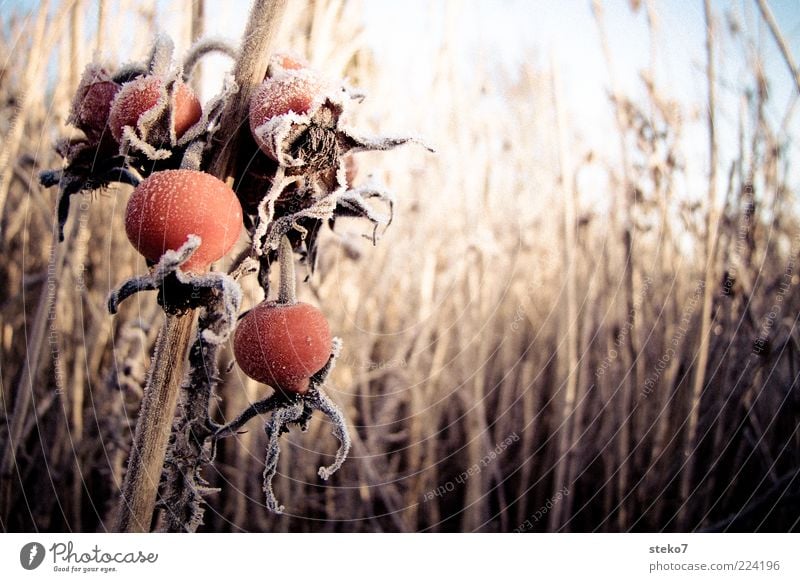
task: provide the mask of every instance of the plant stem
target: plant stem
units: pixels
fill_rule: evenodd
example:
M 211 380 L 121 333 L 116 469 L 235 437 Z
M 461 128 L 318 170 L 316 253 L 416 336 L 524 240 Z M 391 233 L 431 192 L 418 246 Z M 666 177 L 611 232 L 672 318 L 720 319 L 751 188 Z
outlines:
M 126 475 L 122 490 L 122 496 L 115 530 L 123 532 L 149 532 L 168 440 L 183 374 L 186 354 L 190 339 L 194 312 L 179 316 L 168 315 L 159 335 L 140 411 Z
M 127 472 L 124 481 L 115 530 L 128 532 L 149 531 L 169 436 L 175 414 L 180 385 L 183 378 L 190 336 L 195 314 L 193 310 L 181 316 L 168 316 L 165 324 L 160 333 L 141 407 Z M 209 172 L 222 180 L 235 175 L 236 153 L 239 149 L 243 128 L 249 127 L 246 122 L 250 95 L 264 78 L 271 53 L 270 48 L 286 6 L 286 0 L 254 0 L 235 70 L 235 79 L 240 89 L 223 112 L 218 135 L 233 136 L 214 153 Z
M 710 163 L 705 251 L 706 263 L 705 267 L 702 311 L 700 325 L 700 342 L 690 404 L 687 428 L 683 452 L 686 460 L 680 488 L 681 500 L 685 503 L 689 496 L 694 473 L 696 438 L 701 402 L 705 386 L 706 370 L 708 365 L 712 323 L 713 289 L 716 274 L 715 269 L 716 245 L 719 224 L 716 209 L 717 171 L 718 155 L 716 139 L 716 123 L 715 116 L 716 100 L 714 36 L 715 30 L 711 9 L 710 0 L 705 0 L 704 9 L 706 24 L 707 81 L 708 91 L 707 111 L 709 159 Z M 687 526 L 691 516 L 688 510 L 683 510 L 681 517 L 681 526 Z
M 220 130 L 216 132 L 216 136 L 230 136 L 220 149 L 215 152 L 215 158 L 210 167 L 210 172 L 222 180 L 234 175 L 238 147 L 243 135 L 249 131 L 249 125 L 246 121 L 248 114 L 250 97 L 255 90 L 264 80 L 271 54 L 271 47 L 287 4 L 287 0 L 254 0 L 233 75 L 239 87 L 238 93 L 232 97 L 228 107 L 221 117 Z
M 779 48 L 797 89 L 800 93 L 800 70 L 795 62 L 791 51 L 769 6 L 765 0 L 757 0 L 758 7 L 764 19 L 769 27 L 773 37 Z
M 279 259 L 280 279 L 279 286 L 278 303 L 290 305 L 296 303 L 296 282 L 293 251 L 291 244 L 287 236 L 283 236 L 279 248 Z

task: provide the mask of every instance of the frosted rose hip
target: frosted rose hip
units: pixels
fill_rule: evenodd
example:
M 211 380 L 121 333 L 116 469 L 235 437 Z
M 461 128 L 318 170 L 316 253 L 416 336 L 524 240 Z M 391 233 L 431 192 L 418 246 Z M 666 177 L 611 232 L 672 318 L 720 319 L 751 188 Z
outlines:
M 270 120 L 291 111 L 297 114 L 305 114 L 310 112 L 322 102 L 327 86 L 315 73 L 306 69 L 288 71 L 275 77 L 267 78 L 256 91 L 250 100 L 249 118 L 251 131 L 260 148 L 274 160 L 275 156 L 271 149 L 271 144 L 266 143 L 256 130 Z
M 265 301 L 250 310 L 239 322 L 233 340 L 234 353 L 238 364 L 244 373 L 258 382 L 264 383 L 284 392 L 303 393 L 309 389 L 309 378 L 323 368 L 330 357 L 332 339 L 329 327 L 323 314 L 317 308 L 305 303 L 282 304 Z
M 152 75 L 137 78 L 130 82 L 123 85 L 113 102 L 109 118 L 109 123 L 112 134 L 116 141 L 120 142 L 122 138 L 124 127 L 128 126 L 136 128 L 140 117 L 157 105 L 161 92 L 162 78 Z M 185 132 L 202 117 L 202 109 L 199 101 L 187 85 L 179 81 L 175 90 L 175 109 L 173 113 L 173 121 L 176 137 L 180 138 Z
M 242 208 L 233 190 L 223 182 L 207 173 L 191 170 L 166 170 L 153 174 L 141 182 L 131 195 L 127 205 L 125 221 L 126 234 L 133 245 L 142 255 L 156 262 L 166 250 L 176 250 L 184 244 L 191 233 L 201 237 L 201 245 L 181 268 L 188 272 L 202 272 L 212 263 L 227 254 L 238 239 L 242 226 Z
M 107 126 L 112 102 L 120 89 L 120 85 L 113 81 L 109 73 L 103 68 L 96 65 L 89 65 L 84 72 L 74 98 L 71 108 L 69 122 L 84 132 L 88 138 L 98 142 Z
M 268 70 L 268 77 L 275 77 L 287 71 L 306 69 L 310 67 L 307 60 L 292 52 L 285 51 L 275 53 L 270 59 Z

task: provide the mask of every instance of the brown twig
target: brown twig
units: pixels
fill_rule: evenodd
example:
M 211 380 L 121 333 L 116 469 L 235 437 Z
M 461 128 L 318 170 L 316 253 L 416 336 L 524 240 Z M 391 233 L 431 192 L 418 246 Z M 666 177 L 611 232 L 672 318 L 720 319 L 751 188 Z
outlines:
M 119 512 L 115 529 L 124 532 L 146 532 L 150 530 L 157 492 L 178 395 L 193 319 L 191 314 L 180 316 L 168 315 L 165 323 L 160 332 L 141 407 L 123 488 Z

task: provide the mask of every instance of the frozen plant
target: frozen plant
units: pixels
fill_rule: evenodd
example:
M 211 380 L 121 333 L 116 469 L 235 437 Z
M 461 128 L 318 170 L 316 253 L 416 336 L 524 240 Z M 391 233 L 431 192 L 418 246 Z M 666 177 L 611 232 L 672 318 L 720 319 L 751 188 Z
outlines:
M 131 243 L 146 260 L 148 272 L 123 282 L 109 297 L 108 308 L 113 315 L 125 299 L 139 292 L 154 290 L 167 317 L 147 377 L 116 521 L 118 531 L 148 531 L 158 508 L 158 528 L 168 531 L 194 531 L 202 524 L 204 496 L 214 491 L 202 474 L 213 461 L 220 439 L 237 433 L 253 417 L 264 414 L 268 443 L 263 477 L 268 509 L 280 514 L 282 508 L 271 489 L 280 453 L 280 436 L 294 426 L 306 431 L 315 410 L 329 417 L 340 445 L 333 464 L 317 471 L 327 481 L 344 463 L 351 445 L 344 414 L 324 390 L 343 344 L 333 337 L 321 309 L 297 300 L 294 271 L 297 253 L 313 269 L 318 234 L 326 222 L 333 228 L 337 217 L 360 217 L 372 225 L 372 241 L 377 242 L 377 226 L 390 224 L 395 201 L 386 188 L 376 182 L 354 186 L 347 177 L 355 152 L 371 150 L 388 150 L 413 140 L 409 137 L 364 137 L 342 124 L 344 110 L 364 97 L 341 82 L 324 78 L 298 56 L 279 52 L 267 66 L 267 43 L 277 8 L 267 0 L 256 0 L 240 51 L 215 38 L 196 42 L 181 63 L 175 63 L 173 42 L 166 36 L 157 36 L 146 62 L 117 67 L 89 64 L 77 89 L 68 122 L 84 134 L 56 145 L 65 162 L 64 168 L 41 173 L 44 186 L 59 186 L 58 220 L 61 231 L 68 218 L 71 194 L 101 189 L 117 182 L 134 186 L 125 213 L 125 231 Z M 220 379 L 219 350 L 232 334 L 236 360 L 244 372 L 275 390 L 268 398 L 252 404 L 226 425 L 212 419 Z M 221 79 L 219 95 L 202 106 L 188 85 L 200 59 L 215 51 L 236 59 L 233 78 Z M 275 300 L 266 300 L 240 316 L 242 293 L 238 280 L 254 273 L 268 299 L 271 266 L 278 261 L 281 283 Z M 244 229 L 250 241 L 226 275 L 211 266 L 232 251 Z M 190 330 L 195 313 L 199 325 L 192 341 Z M 249 125 L 252 133 L 243 137 L 237 128 Z M 386 203 L 383 213 L 371 207 L 374 202 Z M 186 354 L 190 368 L 184 375 Z M 256 75 L 259 61 L 265 68 Z

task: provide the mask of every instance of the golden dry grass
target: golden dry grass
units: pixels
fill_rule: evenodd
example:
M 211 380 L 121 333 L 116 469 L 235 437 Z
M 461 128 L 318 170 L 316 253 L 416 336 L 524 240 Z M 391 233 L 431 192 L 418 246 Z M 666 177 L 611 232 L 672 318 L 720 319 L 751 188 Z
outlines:
M 438 150 L 434 157 L 414 147 L 360 158 L 359 177 L 375 172 L 398 195 L 397 218 L 375 248 L 359 236 L 361 225 L 343 223 L 324 237 L 318 271 L 299 293 L 322 307 L 346 347 L 333 376 L 330 394 L 346 410 L 354 438 L 352 457 L 327 485 L 315 473 L 336 450 L 329 424 L 317 418 L 308 432 L 286 434 L 275 488 L 288 513 L 278 518 L 265 511 L 261 484 L 265 435 L 256 419 L 241 436 L 221 442 L 216 465 L 205 476 L 220 492 L 209 496 L 203 531 L 640 531 L 714 529 L 788 531 L 798 528 L 800 316 L 800 230 L 788 178 L 787 135 L 763 114 L 764 82 L 757 69 L 742 85 L 741 138 L 732 167 L 718 167 L 718 189 L 725 202 L 709 220 L 709 205 L 680 199 L 676 183 L 682 179 L 678 136 L 688 112 L 652 85 L 643 102 L 617 94 L 614 106 L 630 162 L 577 144 L 568 114 L 557 115 L 561 89 L 553 68 L 526 67 L 515 80 L 502 80 L 477 66 L 468 82 L 458 76 L 453 36 L 430 58 L 436 73 L 423 107 L 403 94 L 396 73 L 378 65 L 359 33 L 359 2 L 316 0 L 306 12 L 292 2 L 279 43 L 309 55 L 316 65 L 332 74 L 345 74 L 369 94 L 354 120 L 364 128 L 420 131 Z M 91 52 L 81 39 L 85 1 L 57 3 L 46 22 L 43 7 L 28 17 L 2 15 L 0 141 L 2 397 L 0 438 L 7 460 L 0 478 L 0 526 L 7 531 L 92 531 L 105 529 L 118 494 L 152 346 L 163 318 L 153 296 L 138 295 L 113 318 L 105 310 L 107 294 L 123 279 L 145 268 L 120 228 L 128 187 L 86 195 L 74 205 L 64 244 L 52 246 L 55 192 L 38 187 L 37 172 L 60 164 L 50 146 L 64 134 L 70 92 Z M 230 418 L 267 391 L 232 368 L 219 392 L 218 419 Z M 120 36 L 110 21 L 100 25 L 107 54 L 126 60 L 142 56 L 149 40 L 144 26 L 134 47 L 112 45 Z M 159 20 L 153 4 L 120 1 L 102 7 L 144 24 Z M 255 282 L 246 283 L 246 307 L 261 299 Z M 608 180 L 586 184 L 582 172 L 599 169 Z M 707 362 L 699 371 L 703 329 L 709 330 Z M 18 446 L 10 447 L 9 428 L 20 414 Z M 608 215 L 591 208 L 598 195 L 611 201 Z M 708 288 L 707 327 L 702 326 L 704 288 Z M 183 35 L 193 35 L 188 2 Z M 706 262 L 708 228 L 716 252 Z

